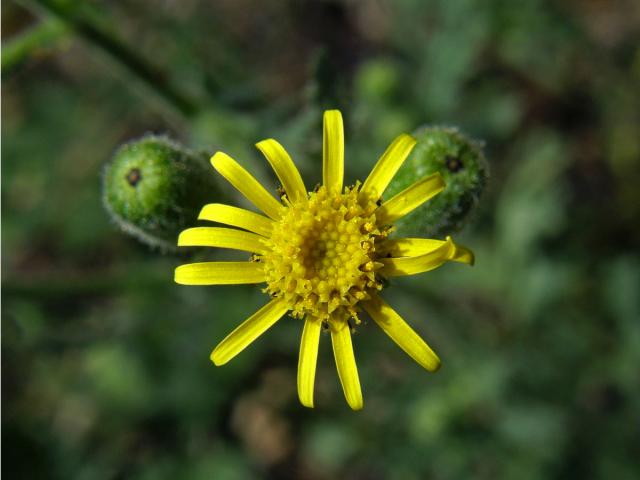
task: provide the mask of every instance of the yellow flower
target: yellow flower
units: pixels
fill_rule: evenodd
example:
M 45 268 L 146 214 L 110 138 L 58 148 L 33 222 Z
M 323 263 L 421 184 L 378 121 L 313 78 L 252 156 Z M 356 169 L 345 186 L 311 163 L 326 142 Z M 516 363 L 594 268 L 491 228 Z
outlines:
M 440 174 L 429 175 L 388 200 L 382 201 L 384 191 L 416 143 L 412 136 L 404 134 L 395 139 L 381 157 L 364 183 L 343 188 L 344 160 L 344 133 L 341 112 L 325 111 L 323 129 L 323 185 L 309 193 L 291 158 L 277 141 L 270 139 L 258 143 L 257 147 L 265 156 L 282 184 L 284 192 L 278 201 L 246 170 L 226 154 L 218 152 L 210 159 L 214 168 L 265 215 L 222 204 L 208 204 L 202 210 L 198 218 L 239 228 L 201 227 L 187 229 L 179 236 L 178 245 L 227 248 L 252 252 L 251 260 L 243 262 L 209 262 L 180 265 L 175 272 L 175 282 L 187 285 L 212 285 L 266 283 L 264 291 L 270 295 L 271 300 L 228 335 L 212 352 L 211 359 L 217 366 L 227 363 L 287 313 L 295 318 L 304 319 L 299 355 L 297 387 L 300 401 L 304 406 L 313 407 L 314 382 L 321 329 L 329 330 L 338 373 L 347 402 L 352 409 L 359 410 L 364 406 L 351 338 L 352 331 L 361 323 L 358 315 L 362 308 L 393 341 L 427 371 L 437 371 L 441 362 L 432 350 L 379 295 L 388 278 L 427 272 L 450 260 L 469 264 L 473 264 L 473 254 L 466 248 L 455 245 L 449 236 L 445 241 L 415 238 L 389 238 L 394 222 L 443 190 L 445 186 Z

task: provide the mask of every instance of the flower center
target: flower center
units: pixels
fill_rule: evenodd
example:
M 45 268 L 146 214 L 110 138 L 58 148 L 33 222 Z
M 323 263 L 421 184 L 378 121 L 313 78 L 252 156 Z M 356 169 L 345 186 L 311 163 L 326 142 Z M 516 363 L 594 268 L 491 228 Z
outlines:
M 377 227 L 375 213 L 376 205 L 373 201 L 362 205 L 358 200 L 358 186 L 345 189 L 343 194 L 330 194 L 324 186 L 309 194 L 309 200 L 290 205 L 282 217 L 275 225 L 270 239 L 266 241 L 270 251 L 259 259 L 264 262 L 268 285 L 266 291 L 274 297 L 284 297 L 289 304 L 292 315 L 298 319 L 310 315 L 325 322 L 347 322 L 351 317 L 359 324 L 357 302 L 370 298 L 371 292 L 381 290 L 382 283 L 375 273 L 383 265 L 376 261 L 376 252 L 389 233 L 389 229 Z

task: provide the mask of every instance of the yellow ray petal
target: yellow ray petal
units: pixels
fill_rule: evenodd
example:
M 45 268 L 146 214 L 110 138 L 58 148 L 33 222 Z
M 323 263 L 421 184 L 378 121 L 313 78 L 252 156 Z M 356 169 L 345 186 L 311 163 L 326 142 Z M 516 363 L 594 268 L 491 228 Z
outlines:
M 329 191 L 340 193 L 343 185 L 344 169 L 344 132 L 342 114 L 337 110 L 330 110 L 324 112 L 323 123 L 323 182 Z
M 314 384 L 321 327 L 321 323 L 318 319 L 312 318 L 306 318 L 303 330 L 300 347 L 297 377 L 297 388 L 300 401 L 305 407 L 313 408 L 314 404 L 313 398 L 314 394 Z
M 255 313 L 234 330 L 221 342 L 216 347 L 212 352 L 210 357 L 214 364 L 218 366 L 225 364 L 243 350 L 268 329 L 276 323 L 288 310 L 287 302 L 282 299 L 274 299 Z
M 394 276 L 411 275 L 421 273 L 435 269 L 447 261 L 454 251 L 454 247 L 448 236 L 447 241 L 432 251 L 428 253 L 414 257 L 386 258 L 380 260 L 384 265 L 380 272 L 383 276 Z
M 354 410 L 359 410 L 363 408 L 363 400 L 358 373 L 353 350 L 350 330 L 346 324 L 336 326 L 332 326 L 331 331 L 332 345 L 338 373 L 345 397 L 350 407 Z
M 445 241 L 435 239 L 417 238 L 398 238 L 388 240 L 383 244 L 384 252 L 389 254 L 393 257 L 399 257 L 416 256 L 429 253 L 441 246 Z
M 361 188 L 361 195 L 365 198 L 372 201 L 376 201 L 380 198 L 391 181 L 417 142 L 413 137 L 407 134 L 402 134 L 395 139 L 380 158 Z
M 261 264 L 256 262 L 202 262 L 182 265 L 176 268 L 175 273 L 175 282 L 179 284 L 188 285 L 222 285 L 263 283 L 266 278 Z
M 263 154 L 269 162 L 284 188 L 290 201 L 295 202 L 301 201 L 307 198 L 307 190 L 299 172 L 291 158 L 284 148 L 275 139 L 267 139 L 256 144 L 256 146 Z
M 469 249 L 460 245 L 455 245 L 455 251 L 450 260 L 458 262 L 467 264 L 473 266 L 475 262 L 475 257 L 473 252 Z
M 237 207 L 221 204 L 208 204 L 203 207 L 199 215 L 198 219 L 216 222 L 245 229 L 260 235 L 267 237 L 271 235 L 273 220 L 256 213 Z
M 433 252 L 446 243 L 446 241 L 432 239 L 416 238 L 399 238 L 397 239 L 387 240 L 384 244 L 384 252 L 392 255 L 392 257 L 413 257 L 422 255 Z M 468 264 L 473 265 L 474 261 L 474 255 L 470 250 L 463 246 L 454 244 L 455 252 L 453 256 L 447 260 L 455 261 Z
M 234 249 L 263 254 L 267 252 L 268 250 L 263 242 L 264 237 L 245 231 L 234 229 L 215 227 L 195 227 L 184 230 L 179 236 L 178 241 L 178 246 L 199 246 L 225 248 Z
M 375 294 L 372 299 L 363 303 L 364 308 L 373 319 L 394 342 L 421 366 L 430 372 L 434 372 L 438 370 L 440 366 L 440 360 L 434 352 L 410 326 L 385 302 Z
M 380 223 L 390 223 L 406 215 L 440 192 L 445 188 L 445 184 L 440 174 L 435 173 L 415 183 L 392 198 L 381 205 L 378 209 L 376 214 Z
M 211 162 L 214 168 L 230 183 L 257 207 L 273 219 L 279 219 L 283 205 L 270 194 L 252 175 L 233 159 L 222 152 L 218 152 L 211 158 Z
M 456 246 L 449 235 L 441 245 L 427 253 L 412 257 L 386 258 L 378 260 L 384 265 L 380 272 L 384 276 L 396 276 L 411 275 L 425 272 L 437 268 L 447 261 L 451 260 L 471 264 L 473 263 L 473 256 L 472 252 L 464 247 Z

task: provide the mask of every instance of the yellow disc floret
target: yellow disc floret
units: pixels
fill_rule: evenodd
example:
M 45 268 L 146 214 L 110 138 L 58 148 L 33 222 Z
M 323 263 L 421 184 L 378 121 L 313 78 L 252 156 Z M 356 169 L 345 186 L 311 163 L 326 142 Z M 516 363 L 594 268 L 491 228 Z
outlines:
M 376 254 L 390 229 L 377 227 L 375 212 L 376 203 L 358 200 L 359 185 L 345 189 L 344 193 L 331 193 L 324 187 L 310 193 L 308 199 L 291 205 L 274 227 L 270 239 L 266 240 L 269 251 L 257 259 L 263 262 L 268 284 L 266 291 L 273 296 L 285 298 L 294 317 L 301 318 L 310 315 L 324 322 L 346 322 L 352 318 L 359 324 L 357 302 L 369 299 L 372 293 L 381 289 L 383 285 L 375 272 L 383 265 L 376 261 Z

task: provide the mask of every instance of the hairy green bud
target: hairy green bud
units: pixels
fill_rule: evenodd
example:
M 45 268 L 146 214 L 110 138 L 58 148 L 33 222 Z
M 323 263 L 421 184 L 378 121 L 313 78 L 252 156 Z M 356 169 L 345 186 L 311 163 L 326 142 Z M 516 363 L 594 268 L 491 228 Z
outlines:
M 414 133 L 417 143 L 414 149 L 389 186 L 387 193 L 390 197 L 401 191 L 420 179 L 439 171 L 447 185 L 442 192 L 396 223 L 400 236 L 425 236 L 440 237 L 460 230 L 479 202 L 479 198 L 488 180 L 488 167 L 481 149 L 481 143 L 469 139 L 454 128 L 430 127 L 422 127 Z
M 167 250 L 174 250 L 179 232 L 188 226 L 194 224 L 203 205 L 220 200 L 221 195 L 208 161 L 209 154 L 189 150 L 165 137 L 149 135 L 121 146 L 105 168 L 103 178 L 103 199 L 106 210 L 123 231 L 152 246 Z

